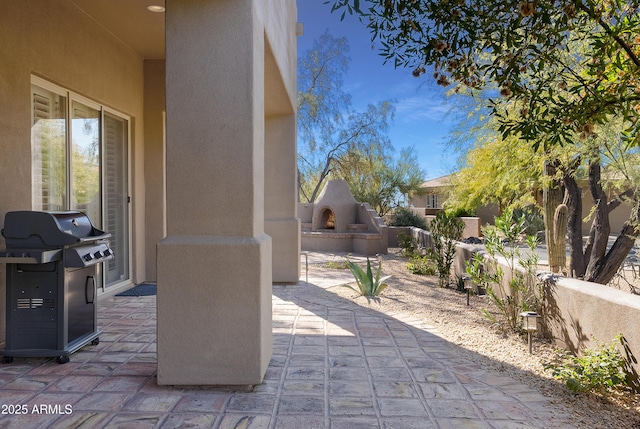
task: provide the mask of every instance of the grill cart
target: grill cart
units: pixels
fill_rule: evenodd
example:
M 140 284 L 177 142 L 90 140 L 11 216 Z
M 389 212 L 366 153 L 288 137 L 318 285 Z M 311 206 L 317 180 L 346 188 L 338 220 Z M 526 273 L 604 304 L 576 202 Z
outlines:
M 0 250 L 0 263 L 6 263 L 6 348 L 0 351 L 4 363 L 11 363 L 14 357 L 56 357 L 59 363 L 69 362 L 69 355 L 89 343 L 98 344 L 100 332 L 97 328 L 97 286 L 96 281 L 98 264 L 114 258 L 107 240 L 111 235 L 95 228 L 86 214 L 75 211 L 55 212 L 15 211 L 6 213 L 2 233 L 6 242 L 6 249 Z

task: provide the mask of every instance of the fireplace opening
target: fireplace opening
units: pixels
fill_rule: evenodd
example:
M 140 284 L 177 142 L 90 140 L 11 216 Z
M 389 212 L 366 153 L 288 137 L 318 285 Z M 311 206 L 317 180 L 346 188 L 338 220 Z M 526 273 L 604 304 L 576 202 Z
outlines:
M 328 208 L 322 212 L 320 223 L 322 229 L 335 229 L 335 216 L 332 210 Z

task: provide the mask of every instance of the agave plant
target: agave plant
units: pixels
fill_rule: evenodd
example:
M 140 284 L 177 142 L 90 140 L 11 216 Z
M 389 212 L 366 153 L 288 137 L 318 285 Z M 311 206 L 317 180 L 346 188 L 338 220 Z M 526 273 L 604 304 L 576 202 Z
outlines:
M 360 267 L 351 261 L 348 261 L 348 266 L 355 278 L 358 288 L 358 289 L 346 284 L 345 286 L 364 296 L 378 296 L 388 285 L 384 282 L 392 276 L 388 276 L 380 277 L 381 271 L 381 266 L 378 267 L 375 277 L 374 277 L 372 272 L 369 258 L 367 258 L 367 270 L 366 272 Z

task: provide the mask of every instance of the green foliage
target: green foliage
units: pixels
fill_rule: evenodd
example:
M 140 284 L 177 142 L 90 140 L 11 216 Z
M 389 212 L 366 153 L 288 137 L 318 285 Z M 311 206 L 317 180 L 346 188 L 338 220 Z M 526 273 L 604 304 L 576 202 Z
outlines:
M 520 104 L 521 112 L 518 116 L 501 117 L 500 134 L 517 136 L 545 147 L 572 141 L 575 135 L 583 133 L 587 137 L 593 133 L 594 127 L 615 117 L 626 119 L 626 129 L 620 136 L 633 146 L 640 144 L 639 121 L 640 52 L 637 36 L 640 32 L 640 5 L 637 0 L 604 2 L 592 0 L 555 2 L 498 0 L 461 1 L 411 0 L 380 1 L 376 0 L 331 0 L 333 10 L 359 14 L 370 30 L 373 40 L 380 41 L 381 55 L 398 67 L 408 67 L 416 77 L 427 73 L 427 67 L 434 67 L 434 77 L 440 86 L 456 84 L 460 87 L 478 89 L 489 83 L 497 88 L 494 98 L 500 97 L 511 102 Z
M 349 285 L 343 285 L 357 292 L 363 296 L 378 296 L 388 285 L 384 282 L 392 276 L 388 276 L 380 277 L 381 271 L 381 266 L 379 266 L 374 277 L 371 269 L 369 257 L 367 260 L 367 268 L 366 272 L 360 267 L 351 261 L 348 261 L 348 266 L 355 278 L 358 289 L 356 289 Z
M 391 154 L 380 150 L 376 145 L 358 150 L 354 150 L 347 154 L 334 170 L 334 176 L 347 182 L 356 201 L 369 203 L 379 216 L 384 216 L 394 209 L 408 202 L 409 195 L 419 192 L 421 183 L 423 182 L 424 172 L 419 166 L 418 160 L 412 147 L 402 149 L 397 159 Z
M 538 243 L 537 236 L 528 236 L 524 239 L 526 252 L 522 252 L 519 246 L 522 242 L 522 234 L 525 229 L 525 217 L 516 218 L 511 210 L 506 210 L 503 215 L 495 219 L 495 226 L 489 226 L 484 229 L 485 245 L 490 258 L 486 260 L 481 254 L 476 253 L 471 260 L 467 262 L 466 271 L 471 277 L 474 282 L 484 288 L 491 304 L 495 306 L 501 319 L 492 316 L 488 309 L 483 309 L 483 314 L 496 324 L 505 326 L 514 331 L 518 330 L 521 324 L 520 313 L 526 311 L 538 311 L 539 301 L 536 295 L 537 280 L 535 274 L 539 262 L 535 250 Z M 503 258 L 506 262 L 507 273 L 497 261 L 496 256 Z
M 348 168 L 347 164 L 359 158 L 358 154 L 369 153 L 386 161 L 392 148 L 387 132 L 396 108 L 388 101 L 382 101 L 376 104 L 370 104 L 364 111 L 355 111 L 351 105 L 350 95 L 343 91 L 343 77 L 348 69 L 350 60 L 348 56 L 349 48 L 346 39 L 333 37 L 326 32 L 314 43 L 312 48 L 301 56 L 298 69 L 298 165 L 300 189 L 300 202 L 314 202 L 327 179 L 332 177 L 338 168 Z
M 398 234 L 399 244 L 402 249 L 403 249 L 402 254 L 403 256 L 410 257 L 414 256 L 417 252 L 419 248 L 418 243 L 410 234 L 402 233 Z
M 579 357 L 568 353 L 558 352 L 559 359 L 553 362 L 544 363 L 545 369 L 551 372 L 554 378 L 564 381 L 570 390 L 583 392 L 587 391 L 601 393 L 611 392 L 617 387 L 627 385 L 627 376 L 624 369 L 628 363 L 617 348 L 617 344 L 622 344 L 622 335 L 618 335 L 612 344 L 599 344 L 597 349 L 585 348 Z
M 523 218 L 524 224 L 524 229 L 523 233 L 527 235 L 535 235 L 539 232 L 545 230 L 544 221 L 543 217 L 538 207 L 534 206 L 529 206 L 522 208 L 517 208 L 513 210 L 513 216 L 516 218 Z
M 464 208 L 449 208 L 448 206 L 447 212 L 453 216 L 456 217 L 472 217 L 476 216 L 476 214 L 475 210 L 472 210 Z
M 455 254 L 455 247 L 457 240 L 461 239 L 464 228 L 463 221 L 441 210 L 430 223 L 429 228 L 432 234 L 433 242 L 433 249 L 427 249 L 427 255 L 434 264 L 438 274 L 440 287 L 448 287 L 451 279 L 451 268 Z
M 388 226 L 413 226 L 425 230 L 427 229 L 426 224 L 425 218 L 413 212 L 408 208 L 403 207 L 399 207 L 392 213 L 388 222 Z
M 350 255 L 348 255 L 345 259 L 338 261 L 331 261 L 327 262 L 327 268 L 334 269 L 348 269 L 349 267 L 349 259 L 348 259 Z
M 413 255 L 410 260 L 406 265 L 407 268 L 411 273 L 419 275 L 426 275 L 431 276 L 436 274 L 436 269 L 434 266 L 433 262 L 429 257 L 420 255 Z
M 474 134 L 469 137 L 476 142 L 475 146 L 467 152 L 465 159 L 466 164 L 452 179 L 452 188 L 446 203 L 448 207 L 454 210 L 465 210 L 472 211 L 487 205 L 496 205 L 502 210 L 508 207 L 526 207 L 536 203 L 535 196 L 536 188 L 540 187 L 540 181 L 543 156 L 537 153 L 528 145 L 522 143 L 516 138 L 500 139 L 493 128 L 496 124 L 496 120 L 486 121 L 486 132 L 480 136 Z

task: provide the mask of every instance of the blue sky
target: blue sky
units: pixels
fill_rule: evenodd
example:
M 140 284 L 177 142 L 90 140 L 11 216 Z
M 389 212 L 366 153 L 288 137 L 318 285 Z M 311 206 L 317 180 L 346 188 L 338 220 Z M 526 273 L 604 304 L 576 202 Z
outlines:
M 447 105 L 442 89 L 426 78 L 417 79 L 412 76 L 409 69 L 395 69 L 392 64 L 383 64 L 384 60 L 377 50 L 373 50 L 368 29 L 354 17 L 346 16 L 344 21 L 340 21 L 340 13 L 330 13 L 331 6 L 323 4 L 325 0 L 297 0 L 298 10 L 298 21 L 304 23 L 304 35 L 298 38 L 298 55 L 301 56 L 310 49 L 314 41 L 326 30 L 335 38 L 346 37 L 349 42 L 351 63 L 348 73 L 344 80 L 344 90 L 352 96 L 352 106 L 357 110 L 364 110 L 368 104 L 386 100 L 395 100 L 396 114 L 388 135 L 398 151 L 405 146 L 414 146 L 421 166 L 426 173 L 425 180 L 449 174 L 455 169 L 456 163 L 455 154 L 444 145 L 451 126 L 450 119 L 447 115 L 450 109 Z

